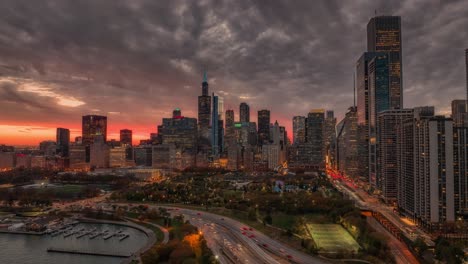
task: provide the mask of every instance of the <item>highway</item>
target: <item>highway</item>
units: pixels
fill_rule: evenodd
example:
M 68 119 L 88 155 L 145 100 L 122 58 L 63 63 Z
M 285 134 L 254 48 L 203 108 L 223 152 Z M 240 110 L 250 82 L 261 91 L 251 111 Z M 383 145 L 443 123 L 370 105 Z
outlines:
M 218 257 L 218 260 L 222 263 L 265 263 L 269 264 L 282 263 L 328 263 L 327 261 L 301 252 L 291 248 L 261 233 L 246 225 L 235 220 L 214 214 L 194 210 L 171 207 L 167 207 L 173 215 L 181 214 L 194 225 L 198 227 L 203 233 L 208 245 Z

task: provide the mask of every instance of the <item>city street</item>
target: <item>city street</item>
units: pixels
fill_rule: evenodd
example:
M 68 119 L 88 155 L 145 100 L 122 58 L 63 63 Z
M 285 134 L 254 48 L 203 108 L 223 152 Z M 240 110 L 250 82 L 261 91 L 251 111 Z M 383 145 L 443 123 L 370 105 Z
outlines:
M 377 198 L 373 197 L 360 188 L 350 179 L 344 177 L 337 172 L 329 170 L 331 181 L 337 189 L 343 193 L 355 202 L 357 207 L 363 209 L 381 213 L 386 218 L 397 227 L 398 227 L 405 236 L 414 238 L 420 236 L 427 241 L 432 242 L 427 234 L 413 225 L 404 221 L 394 212 L 392 207 L 381 203 Z M 397 262 L 402 264 L 409 263 L 418 263 L 417 260 L 409 250 L 405 244 L 397 239 L 391 234 L 379 223 L 373 218 L 369 223 L 373 228 L 389 237 L 389 246 L 393 249 L 391 251 Z M 409 231 L 414 232 L 412 235 Z
M 171 210 L 171 214 L 182 214 L 194 225 L 201 229 L 210 247 L 219 258 L 222 263 L 305 263 L 328 263 L 327 261 L 298 251 L 287 246 L 261 233 L 256 231 L 250 227 L 232 219 L 209 213 L 186 209 L 171 207 L 165 207 Z

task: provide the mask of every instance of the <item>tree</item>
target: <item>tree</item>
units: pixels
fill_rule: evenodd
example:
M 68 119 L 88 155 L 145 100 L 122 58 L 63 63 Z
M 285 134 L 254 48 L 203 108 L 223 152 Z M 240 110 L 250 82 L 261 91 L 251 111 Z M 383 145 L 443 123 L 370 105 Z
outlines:
M 425 243 L 423 239 L 420 236 L 414 241 L 413 246 L 418 253 L 419 256 L 423 256 L 422 255 L 428 248 L 427 244 Z
M 270 214 L 267 214 L 264 218 L 263 220 L 265 225 L 266 224 L 271 225 L 272 223 L 272 218 Z

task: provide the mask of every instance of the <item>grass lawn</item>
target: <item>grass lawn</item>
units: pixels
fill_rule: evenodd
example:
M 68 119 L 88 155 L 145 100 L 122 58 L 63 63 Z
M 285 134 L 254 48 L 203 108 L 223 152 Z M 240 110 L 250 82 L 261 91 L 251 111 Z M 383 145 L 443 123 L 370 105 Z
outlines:
M 341 225 L 335 224 L 307 224 L 307 227 L 312 236 L 312 237 L 320 251 L 323 251 L 329 253 L 334 253 L 342 251 L 348 252 L 353 251 L 357 252 L 360 248 L 358 243 L 354 239 Z

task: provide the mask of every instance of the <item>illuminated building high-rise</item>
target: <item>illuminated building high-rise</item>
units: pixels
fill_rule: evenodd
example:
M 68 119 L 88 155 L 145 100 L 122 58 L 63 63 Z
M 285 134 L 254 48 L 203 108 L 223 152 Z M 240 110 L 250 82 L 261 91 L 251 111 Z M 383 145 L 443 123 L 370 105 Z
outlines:
M 202 95 L 198 97 L 198 123 L 199 135 L 204 138 L 209 139 L 209 133 L 211 113 L 211 96 L 209 96 L 208 91 L 208 81 L 206 73 L 206 71 L 203 76 L 202 89 Z
M 261 110 L 259 111 L 258 112 L 258 145 L 262 145 L 270 140 L 270 111 L 268 110 Z
M 82 145 L 88 146 L 92 144 L 97 136 L 102 135 L 105 143 L 107 140 L 107 116 L 91 115 L 87 115 L 82 117 Z
M 323 134 L 324 136 L 324 128 L 325 114 L 323 109 L 317 109 L 311 110 L 308 114 L 306 124 L 306 138 L 307 142 L 311 145 L 310 154 L 309 161 L 316 166 L 323 167 L 325 159 L 324 139 Z
M 240 122 L 250 122 L 250 108 L 248 104 L 244 102 L 243 101 L 240 105 Z
M 158 126 L 158 134 L 162 140 L 161 144 L 174 145 L 177 152 L 187 158 L 187 163 L 191 163 L 190 166 L 193 166 L 195 163 L 195 157 L 197 153 L 198 147 L 197 120 L 198 119 L 185 117 L 181 115 L 181 111 L 177 108 L 174 112 L 172 118 L 163 118 L 162 124 Z
M 219 125 L 219 115 L 218 111 L 219 103 L 219 98 L 217 95 L 216 97 L 214 93 L 212 95 L 212 102 L 213 104 L 211 122 L 211 135 L 210 139 L 212 148 L 212 154 L 214 158 L 218 158 L 219 157 L 220 149 L 219 140 L 220 142 Z
M 468 49 L 466 49 L 465 52 L 465 56 L 466 72 L 466 85 L 467 87 L 466 86 L 467 92 L 466 96 L 467 110 L 468 113 Z
M 451 223 L 455 222 L 455 195 L 456 197 L 454 170 L 454 144 L 453 123 L 451 119 L 433 115 L 434 107 L 419 107 L 414 109 L 414 117 L 404 121 L 397 132 L 397 149 L 398 179 L 397 202 L 401 212 L 421 225 L 427 228 L 437 228 L 440 224 Z
M 391 99 L 389 88 L 389 63 L 388 54 L 384 53 L 379 53 L 369 61 L 368 66 L 369 103 L 369 178 L 371 184 L 376 185 L 379 181 L 377 171 L 377 157 L 378 153 L 377 134 L 377 117 L 378 113 L 390 109 Z
M 413 109 L 398 109 L 394 110 L 387 110 L 379 113 L 378 117 L 377 146 L 378 144 L 377 163 L 377 170 L 378 180 L 377 185 L 380 188 L 383 199 L 388 203 L 392 203 L 396 202 L 397 196 L 397 190 L 398 186 L 397 181 L 398 177 L 397 160 L 397 128 L 402 126 L 403 122 L 413 117 Z
M 124 129 L 120 130 L 120 143 L 123 144 L 131 146 L 132 144 L 132 130 L 127 129 Z
M 369 52 L 364 52 L 358 60 L 356 64 L 356 86 L 357 108 L 358 135 L 358 148 L 359 156 L 358 160 L 359 164 L 357 174 L 364 180 L 369 180 L 369 135 L 370 113 L 370 108 L 369 69 L 369 62 L 379 55 L 385 55 L 385 53 Z
M 383 52 L 388 53 L 389 59 L 389 82 L 390 104 L 390 108 L 395 109 L 399 109 L 403 107 L 403 89 L 402 66 L 402 52 L 401 29 L 401 18 L 398 16 L 378 16 L 371 18 L 367 26 L 367 40 L 368 42 L 367 47 L 369 52 Z
M 336 147 L 336 162 L 338 170 L 343 173 L 347 176 L 351 177 L 355 177 L 359 175 L 358 172 L 359 165 L 358 160 L 358 139 L 357 111 L 356 107 L 350 107 L 346 113 L 342 121 L 340 121 L 336 127 L 336 142 L 337 140 Z
M 57 128 L 56 131 L 56 138 L 57 154 L 63 157 L 67 157 L 69 156 L 70 136 L 70 130 L 65 128 Z
M 298 144 L 306 142 L 306 117 L 302 116 L 294 116 L 293 119 L 293 144 Z

